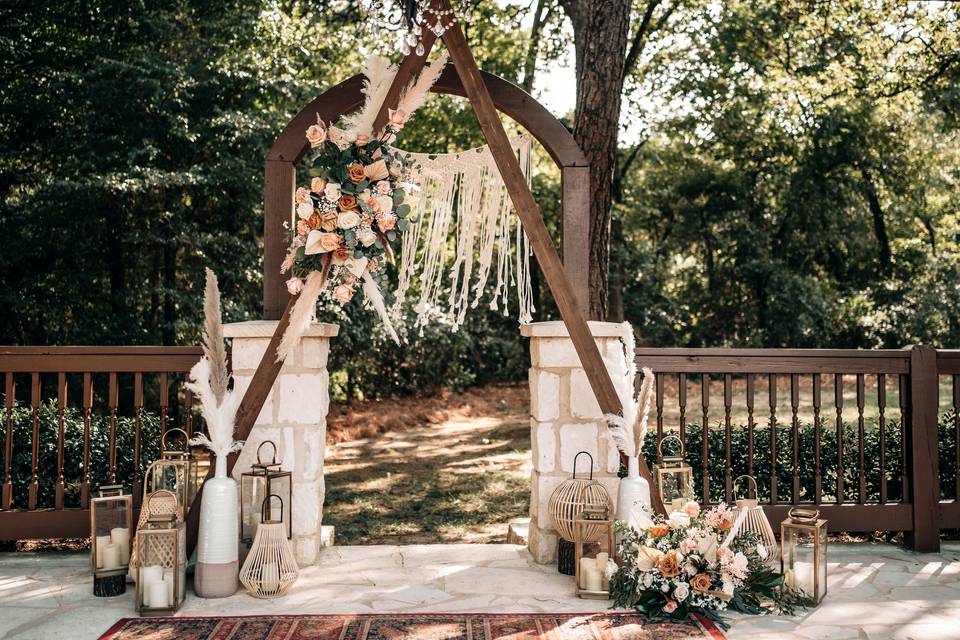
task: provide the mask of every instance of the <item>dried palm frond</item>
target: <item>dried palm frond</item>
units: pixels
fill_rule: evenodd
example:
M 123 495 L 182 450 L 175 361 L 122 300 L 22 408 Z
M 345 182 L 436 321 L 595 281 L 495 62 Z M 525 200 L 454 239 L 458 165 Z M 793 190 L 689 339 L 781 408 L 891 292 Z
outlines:
M 220 293 L 216 275 L 207 267 L 204 297 L 204 324 L 202 346 L 204 353 L 210 364 L 210 387 L 218 405 L 223 401 L 228 385 L 230 376 L 227 366 L 227 359 L 223 333 Z
M 222 402 L 217 401 L 211 384 L 212 372 L 211 363 L 205 355 L 191 370 L 186 387 L 195 394 L 200 401 L 202 415 L 205 419 L 209 437 L 202 433 L 191 439 L 189 444 L 208 447 L 217 457 L 223 457 L 241 449 L 244 443 L 233 440 L 235 418 L 242 396 L 236 389 L 226 391 Z
M 371 136 L 374 123 L 397 71 L 397 67 L 390 65 L 388 58 L 372 54 L 368 59 L 363 73 L 365 77 L 363 91 L 366 97 L 364 104 L 359 110 L 342 118 L 343 129 L 349 133 Z

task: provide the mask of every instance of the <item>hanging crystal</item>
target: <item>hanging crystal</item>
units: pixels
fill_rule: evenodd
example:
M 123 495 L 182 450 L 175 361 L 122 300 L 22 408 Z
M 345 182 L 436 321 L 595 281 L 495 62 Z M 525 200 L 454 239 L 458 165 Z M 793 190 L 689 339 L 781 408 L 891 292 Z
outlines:
M 406 42 L 408 46 L 412 47 L 416 45 L 418 40 L 417 36 L 411 30 L 406 36 Z
M 419 42 L 416 47 L 415 51 L 417 56 L 421 56 L 420 57 L 424 56 L 425 52 L 425 48 L 422 42 Z

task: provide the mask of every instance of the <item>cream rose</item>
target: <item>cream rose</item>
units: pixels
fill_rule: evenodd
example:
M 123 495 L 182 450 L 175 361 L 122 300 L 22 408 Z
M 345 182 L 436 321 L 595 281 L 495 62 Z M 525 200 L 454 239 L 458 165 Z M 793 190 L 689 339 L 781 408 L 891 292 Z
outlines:
M 677 601 L 680 602 L 684 601 L 689 595 L 689 586 L 685 583 L 681 582 L 676 584 L 673 594 Z
M 362 226 L 357 233 L 357 239 L 364 247 L 368 247 L 376 243 L 378 236 L 369 226 Z
M 635 565 L 639 570 L 644 572 L 652 570 L 663 553 L 654 547 L 641 546 L 638 550 Z
M 328 183 L 325 187 L 323 192 L 326 199 L 335 202 L 340 198 L 341 191 L 339 183 Z
M 397 219 L 396 215 L 389 213 L 381 213 L 376 216 L 376 218 L 378 225 L 381 231 L 386 232 L 395 228 Z
M 701 510 L 699 504 L 694 501 L 688 501 L 684 506 L 683 510 L 690 518 L 694 518 L 698 516 Z
M 321 124 L 316 124 L 309 127 L 306 132 L 306 136 L 312 148 L 316 148 L 325 142 L 327 138 L 327 131 Z
M 300 203 L 310 202 L 310 194 L 309 190 L 303 187 L 298 187 L 295 193 L 295 202 Z
M 376 190 L 379 195 L 387 195 L 391 192 L 391 187 L 389 182 L 385 180 L 379 180 L 375 186 Z
M 339 146 L 344 142 L 344 134 L 342 130 L 336 127 L 331 126 L 328 130 L 328 138 L 333 142 Z
M 337 217 L 337 226 L 343 229 L 351 229 L 357 226 L 360 222 L 360 217 L 355 211 L 351 210 L 352 211 L 342 211 Z
M 392 197 L 384 195 L 376 195 L 375 198 L 379 206 L 379 211 L 384 213 L 393 211 L 393 201 Z
M 364 167 L 364 174 L 369 181 L 379 181 L 389 177 L 389 172 L 387 168 L 386 163 L 382 158 L 373 163 Z
M 322 194 L 328 182 L 322 178 L 318 177 L 314 177 L 311 181 L 311 186 L 310 190 L 315 193 Z
M 307 202 L 303 202 L 297 205 L 297 213 L 300 218 L 305 220 L 310 218 L 314 211 L 313 203 Z
M 682 512 L 676 511 L 671 513 L 668 519 L 668 523 L 671 528 L 677 529 L 686 527 L 690 525 L 690 516 Z

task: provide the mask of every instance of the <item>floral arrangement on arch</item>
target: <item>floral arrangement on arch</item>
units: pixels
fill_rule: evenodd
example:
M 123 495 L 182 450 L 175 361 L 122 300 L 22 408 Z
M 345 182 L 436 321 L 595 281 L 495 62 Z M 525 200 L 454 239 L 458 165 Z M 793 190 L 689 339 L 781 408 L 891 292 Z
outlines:
M 791 614 L 799 602 L 799 593 L 784 586 L 782 576 L 767 565 L 768 551 L 755 533 L 729 534 L 734 525 L 734 512 L 724 502 L 704 512 L 695 501 L 688 501 L 681 510 L 672 512 L 668 518 L 652 516 L 645 510 L 636 513 L 631 524 L 617 522 L 619 568 L 610 575 L 611 591 L 616 606 L 633 608 L 650 617 L 662 615 L 685 620 L 691 612 L 700 612 L 725 627 L 719 613 L 728 609 L 754 614 L 773 611 Z
M 393 261 L 400 235 L 414 219 L 418 187 L 405 180 L 413 167 L 409 155 L 391 146 L 408 119 L 422 104 L 446 63 L 445 55 L 421 71 L 400 94 L 397 109 L 388 109 L 388 123 L 380 130 L 374 131 L 376 118 L 398 69 L 381 56 L 370 56 L 364 71 L 365 103 L 359 111 L 343 116 L 338 127 L 319 118 L 304 132 L 312 151 L 311 182 L 295 191 L 295 223 L 284 225 L 292 232 L 290 246 L 280 272 L 290 275 L 286 282 L 289 293 L 299 296 L 291 315 L 290 324 L 278 350 L 278 360 L 285 359 L 308 326 L 317 301 L 325 293 L 342 306 L 349 303 L 360 288 L 379 315 L 389 335 L 399 343 L 388 316 L 379 286 L 384 280 L 384 263 Z

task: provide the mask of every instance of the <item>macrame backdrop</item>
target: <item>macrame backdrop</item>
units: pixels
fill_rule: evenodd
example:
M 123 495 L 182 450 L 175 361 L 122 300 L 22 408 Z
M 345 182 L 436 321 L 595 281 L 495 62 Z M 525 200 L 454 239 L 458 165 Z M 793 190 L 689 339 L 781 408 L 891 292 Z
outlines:
M 403 304 L 412 284 L 418 281 L 420 294 L 414 309 L 417 315 L 415 326 L 423 327 L 432 309 L 439 310 L 447 315 L 455 330 L 464 323 L 467 310 L 478 306 L 489 288 L 489 308 L 509 315 L 509 290 L 514 285 L 517 291 L 519 323 L 532 321 L 533 306 L 530 270 L 530 245 L 522 226 L 513 214 L 513 206 L 489 148 L 485 146 L 451 154 L 409 154 L 419 167 L 409 179 L 421 188 L 416 220 L 403 233 L 400 253 L 399 276 L 394 313 Z M 529 186 L 532 166 L 530 136 L 517 136 L 511 142 Z

